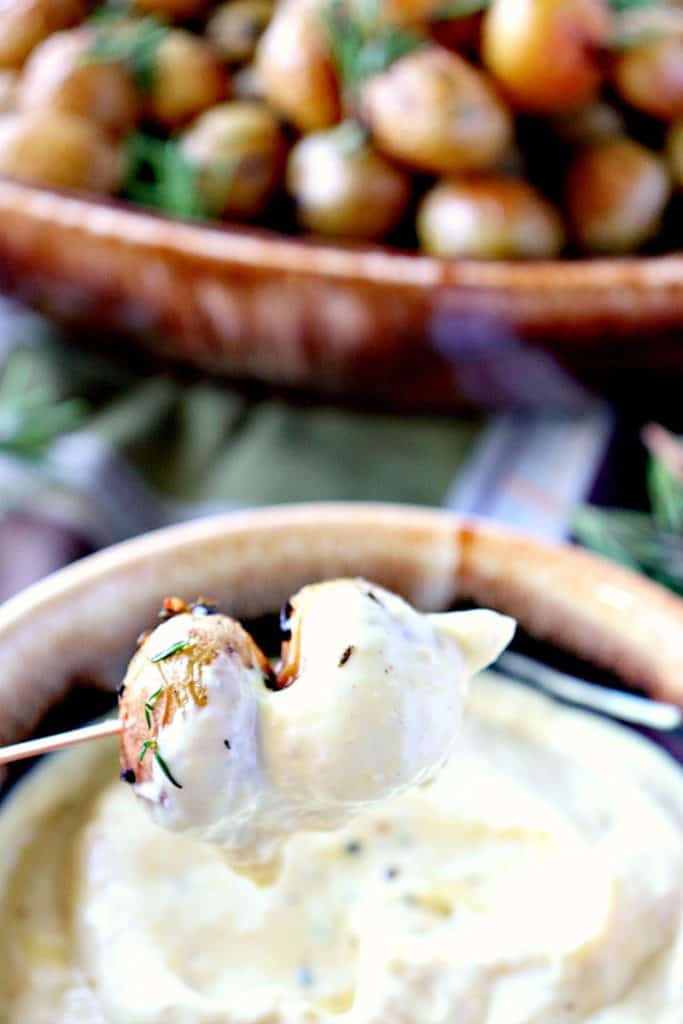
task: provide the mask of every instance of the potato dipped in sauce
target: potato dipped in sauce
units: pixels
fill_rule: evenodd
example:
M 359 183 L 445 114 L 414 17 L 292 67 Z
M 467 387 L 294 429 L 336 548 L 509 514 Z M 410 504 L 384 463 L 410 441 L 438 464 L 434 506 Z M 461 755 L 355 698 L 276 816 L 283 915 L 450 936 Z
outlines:
M 120 695 L 122 778 L 131 784 L 158 824 L 222 846 L 231 867 L 265 881 L 275 873 L 283 843 L 296 832 L 338 829 L 364 809 L 430 780 L 455 750 L 468 678 L 495 659 L 513 636 L 514 620 L 486 610 L 423 615 L 394 594 L 363 580 L 344 579 L 303 587 L 283 609 L 284 642 L 281 661 L 275 670 L 247 632 L 236 621 L 202 604 L 190 608 L 176 600 L 168 603 L 173 614 L 144 639 L 130 665 Z

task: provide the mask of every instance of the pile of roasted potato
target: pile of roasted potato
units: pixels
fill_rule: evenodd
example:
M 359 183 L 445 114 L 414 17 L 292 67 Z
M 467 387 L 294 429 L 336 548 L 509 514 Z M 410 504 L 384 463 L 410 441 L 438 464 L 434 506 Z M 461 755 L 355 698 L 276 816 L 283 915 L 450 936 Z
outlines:
M 654 0 L 275 0 L 132 0 L 124 6 L 92 7 L 84 0 L 5 0 L 0 5 L 0 175 L 51 187 L 126 197 L 178 215 L 246 221 L 347 240 L 379 240 L 441 256 L 492 259 L 553 257 L 559 254 L 624 254 L 643 247 L 659 252 L 680 245 L 683 178 L 683 7 Z

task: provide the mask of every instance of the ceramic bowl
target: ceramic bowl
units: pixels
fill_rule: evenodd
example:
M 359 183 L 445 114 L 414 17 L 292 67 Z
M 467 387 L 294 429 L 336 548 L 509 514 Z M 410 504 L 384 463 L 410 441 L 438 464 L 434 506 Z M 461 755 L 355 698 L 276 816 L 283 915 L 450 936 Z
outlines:
M 12 598 L 0 608 L 0 744 L 27 737 L 47 710 L 60 701 L 76 679 L 94 680 L 101 687 L 114 689 L 141 629 L 153 622 L 164 595 L 213 596 L 227 612 L 248 619 L 277 610 L 285 599 L 306 582 L 344 575 L 360 575 L 397 591 L 421 608 L 437 611 L 467 600 L 512 614 L 526 631 L 606 668 L 657 697 L 683 702 L 683 602 L 667 591 L 623 569 L 570 546 L 552 546 L 480 521 L 466 521 L 446 512 L 397 506 L 341 505 L 286 506 L 205 519 L 145 535 L 76 562 Z

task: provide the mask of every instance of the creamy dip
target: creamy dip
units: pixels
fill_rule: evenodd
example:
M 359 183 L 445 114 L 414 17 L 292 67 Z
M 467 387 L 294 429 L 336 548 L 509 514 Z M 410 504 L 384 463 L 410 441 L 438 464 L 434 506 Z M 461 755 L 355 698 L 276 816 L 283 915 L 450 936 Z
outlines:
M 55 756 L 33 773 L 0 813 L 0 1022 L 14 1024 L 457 1024 L 680 1024 L 683 1019 L 683 777 L 672 761 L 633 734 L 580 713 L 568 711 L 514 684 L 481 675 L 472 687 L 459 751 L 433 782 L 358 814 L 342 831 L 297 834 L 286 847 L 282 872 L 271 887 L 258 887 L 228 868 L 218 849 L 162 830 L 145 814 L 127 786 L 109 781 L 116 769 L 116 750 L 108 743 Z

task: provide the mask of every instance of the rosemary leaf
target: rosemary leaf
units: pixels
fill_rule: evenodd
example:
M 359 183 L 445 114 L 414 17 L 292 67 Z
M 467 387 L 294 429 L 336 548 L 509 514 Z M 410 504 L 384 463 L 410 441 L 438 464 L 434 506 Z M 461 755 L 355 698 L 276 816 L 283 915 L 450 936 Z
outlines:
M 345 95 L 353 101 L 365 79 L 383 71 L 401 57 L 423 45 L 424 39 L 406 30 L 382 22 L 380 6 L 375 0 L 370 0 L 351 9 L 347 0 L 329 0 L 321 12 L 330 50 Z
M 166 762 L 159 752 L 158 747 L 158 742 L 154 739 L 143 741 L 139 756 L 139 763 L 142 763 L 147 752 L 151 750 L 155 759 L 161 770 L 168 780 L 177 788 L 182 789 L 182 785 L 174 778 Z
M 17 351 L 10 357 L 0 378 L 0 452 L 36 461 L 42 457 L 51 443 L 59 436 L 75 429 L 81 425 L 87 413 L 87 404 L 80 399 L 55 400 L 48 390 L 34 381 L 34 364 L 28 352 Z
M 164 140 L 142 133 L 135 133 L 128 138 L 125 149 L 127 177 L 123 190 L 123 195 L 134 203 L 185 219 L 202 219 L 206 213 L 197 188 L 195 170 L 187 160 L 176 143 L 171 140 Z
M 174 778 L 167 764 L 158 751 L 158 749 L 154 749 L 154 755 L 155 759 L 160 768 L 169 781 L 177 788 L 182 789 L 182 785 Z
M 165 648 L 150 657 L 150 661 L 154 663 L 160 662 L 185 649 L 189 644 L 189 639 L 183 639 L 177 641 Z
M 111 9 L 104 7 L 95 12 L 90 22 L 93 32 L 93 39 L 87 55 L 91 62 L 116 62 L 126 64 L 140 91 L 150 92 L 154 85 L 158 51 L 169 31 L 167 26 L 153 17 L 132 18 L 125 8 L 115 7 Z
M 653 458 L 648 464 L 647 483 L 654 521 L 661 530 L 677 533 L 683 531 L 683 484 L 674 475 L 661 459 Z

